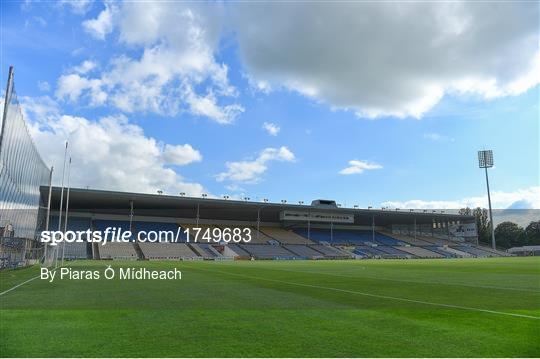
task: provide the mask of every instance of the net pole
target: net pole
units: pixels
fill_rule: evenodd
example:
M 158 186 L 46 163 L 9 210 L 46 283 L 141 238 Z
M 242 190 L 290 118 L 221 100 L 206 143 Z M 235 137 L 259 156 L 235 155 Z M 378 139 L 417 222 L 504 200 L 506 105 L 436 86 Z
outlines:
M 47 209 L 46 214 L 45 231 L 49 231 L 50 213 L 51 206 L 52 188 L 52 177 L 54 169 L 52 166 L 50 171 L 49 178 L 49 187 L 48 194 Z M 47 256 L 47 252 L 48 246 L 46 243 L 44 246 L 44 252 L 43 256 L 44 258 L 43 260 L 46 265 Z
M 8 105 L 10 101 L 10 94 L 12 87 L 14 70 L 13 66 L 10 66 L 8 75 L 8 79 L 6 87 L 4 106 L 3 113 L 2 122 L 2 126 L 0 132 L 0 152 L 2 148 L 2 146 L 4 133 L 5 131 L 6 121 L 7 115 Z
M 64 181 L 65 175 L 66 160 L 68 145 L 68 141 L 66 141 L 64 156 L 63 167 L 62 175 L 61 188 L 60 208 L 59 208 L 58 229 L 59 232 L 61 232 L 61 224 L 63 205 Z M 57 267 L 58 263 L 58 249 L 56 249 L 56 255 L 55 264 Z
M 66 209 L 65 213 L 64 230 L 64 235 L 67 231 L 67 227 L 68 223 L 67 224 L 68 219 L 70 191 L 70 169 L 72 160 L 70 156 L 69 160 L 67 178 L 67 188 Z M 64 260 L 65 250 L 65 240 L 63 241 L 62 254 L 62 259 L 61 263 L 63 267 Z

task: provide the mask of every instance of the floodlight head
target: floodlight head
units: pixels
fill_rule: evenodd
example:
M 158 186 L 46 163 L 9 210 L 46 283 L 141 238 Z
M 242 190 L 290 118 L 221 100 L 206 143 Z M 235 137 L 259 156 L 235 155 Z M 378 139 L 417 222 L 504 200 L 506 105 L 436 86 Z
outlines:
M 489 168 L 493 167 L 494 163 L 493 158 L 493 154 L 492 150 L 485 150 L 481 151 L 478 151 L 478 154 L 479 168 Z

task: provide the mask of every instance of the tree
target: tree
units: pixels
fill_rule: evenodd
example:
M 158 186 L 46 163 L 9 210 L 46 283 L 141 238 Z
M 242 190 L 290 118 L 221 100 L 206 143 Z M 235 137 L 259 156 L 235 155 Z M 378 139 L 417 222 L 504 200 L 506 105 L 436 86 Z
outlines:
M 488 213 L 488 209 L 477 207 L 472 211 L 472 215 L 475 217 L 478 235 L 479 242 L 487 244 L 491 244 L 490 225 Z
M 458 213 L 459 213 L 459 215 L 471 216 L 472 215 L 472 211 L 471 208 L 467 207 L 465 208 L 461 208 Z
M 529 224 L 525 229 L 525 236 L 527 240 L 527 245 L 540 245 L 540 221 L 533 221 L 529 223 Z
M 526 244 L 526 239 L 525 232 L 522 227 L 512 222 L 506 221 L 501 223 L 496 227 L 495 232 L 495 236 L 498 244 L 504 247 L 508 248 L 516 246 L 521 246 Z

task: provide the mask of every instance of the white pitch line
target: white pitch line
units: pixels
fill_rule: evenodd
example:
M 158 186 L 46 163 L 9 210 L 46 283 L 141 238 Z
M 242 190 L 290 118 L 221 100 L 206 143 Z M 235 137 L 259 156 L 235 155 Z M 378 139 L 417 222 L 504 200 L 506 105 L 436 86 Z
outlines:
M 40 275 L 38 275 L 23 282 L 19 284 L 15 285 L 15 286 L 0 293 L 0 297 L 1 296 L 8 293 L 17 288 L 38 278 L 40 278 Z M 56 267 L 52 270 L 55 271 L 56 271 L 57 267 Z
M 207 269 L 195 268 L 201 270 L 205 270 L 211 272 L 216 272 L 238 276 L 250 279 L 260 280 L 281 283 L 291 285 L 334 291 L 377 298 L 382 299 L 386 299 L 434 306 L 480 312 L 516 317 L 540 320 L 540 317 L 537 317 L 523 314 L 503 312 L 485 309 L 463 306 L 450 304 L 429 302 L 425 301 L 411 299 L 391 296 L 382 295 L 337 288 L 301 283 L 291 282 L 273 279 L 249 276 L 240 274 L 220 271 L 206 270 Z
M 34 277 L 23 282 L 15 286 L 0 293 L 0 297 L 1 296 L 23 285 L 36 279 L 40 277 L 39 275 L 35 277 Z

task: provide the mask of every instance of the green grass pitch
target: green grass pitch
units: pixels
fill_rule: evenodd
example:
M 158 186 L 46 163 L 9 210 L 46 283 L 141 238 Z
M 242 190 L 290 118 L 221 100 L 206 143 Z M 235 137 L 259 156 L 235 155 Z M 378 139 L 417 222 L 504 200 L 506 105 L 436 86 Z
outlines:
M 43 357 L 262 357 L 433 357 L 540 357 L 540 260 L 536 258 L 499 258 L 495 259 L 422 260 L 195 262 L 130 262 L 80 261 L 68 263 L 71 268 L 103 270 L 109 264 L 115 267 L 144 266 L 150 269 L 167 269 L 178 267 L 184 276 L 178 281 L 142 280 L 118 280 L 56 281 L 52 283 L 36 279 L 0 296 L 0 353 L 2 357 L 38 356 Z M 37 275 L 39 267 L 0 272 L 0 292 Z

